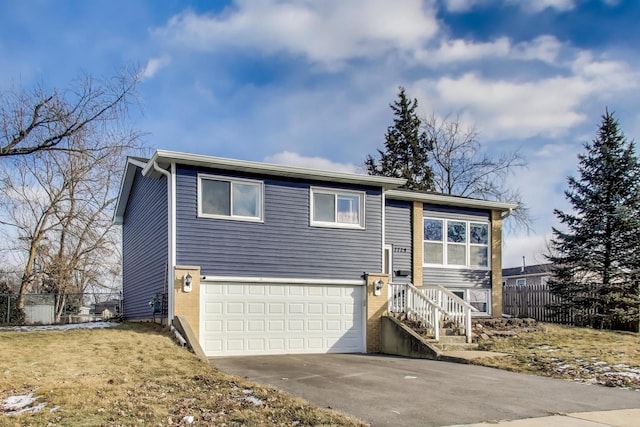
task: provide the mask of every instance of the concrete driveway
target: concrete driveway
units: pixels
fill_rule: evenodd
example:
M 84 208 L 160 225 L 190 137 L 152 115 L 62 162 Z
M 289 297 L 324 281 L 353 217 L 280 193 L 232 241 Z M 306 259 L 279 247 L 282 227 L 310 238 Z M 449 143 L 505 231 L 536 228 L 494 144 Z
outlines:
M 324 354 L 317 355 L 246 356 L 210 359 L 211 365 L 226 372 L 238 375 L 263 384 L 267 384 L 303 398 L 320 407 L 331 408 L 354 416 L 374 426 L 437 426 L 473 423 L 495 420 L 516 419 L 545 416 L 549 414 L 635 408 L 640 408 L 640 392 L 589 385 L 560 380 L 514 373 L 484 367 L 427 360 L 421 360 L 375 355 Z

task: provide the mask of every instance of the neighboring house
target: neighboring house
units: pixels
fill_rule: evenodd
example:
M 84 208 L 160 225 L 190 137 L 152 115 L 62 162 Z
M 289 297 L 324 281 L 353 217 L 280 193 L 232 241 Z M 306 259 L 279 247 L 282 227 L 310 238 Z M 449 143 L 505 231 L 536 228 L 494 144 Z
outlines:
M 403 179 L 308 169 L 157 150 L 151 159 L 128 158 L 113 221 L 123 227 L 123 315 L 130 320 L 152 320 L 152 301 L 158 293 L 168 292 L 168 322 L 179 316 L 187 320 L 208 357 L 224 355 L 379 351 L 380 318 L 387 308 L 389 282 L 444 286 L 479 309 L 484 316 L 500 316 L 502 303 L 501 222 L 516 206 L 512 204 L 400 190 Z
M 551 263 L 541 264 L 502 269 L 503 283 L 505 285 L 535 285 L 546 284 L 549 279 L 552 265 Z
M 93 308 L 91 308 L 90 313 L 93 316 L 97 318 L 102 318 L 103 320 L 107 320 L 121 315 L 121 301 L 117 299 L 110 300 L 93 304 Z

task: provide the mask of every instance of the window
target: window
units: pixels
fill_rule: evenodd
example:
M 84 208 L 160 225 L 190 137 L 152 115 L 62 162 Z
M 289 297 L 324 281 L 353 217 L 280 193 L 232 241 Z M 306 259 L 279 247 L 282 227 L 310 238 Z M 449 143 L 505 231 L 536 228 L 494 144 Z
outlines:
M 231 179 L 223 177 L 204 175 L 199 175 L 198 216 L 206 217 L 252 221 L 262 221 L 263 209 L 263 182 L 241 179 Z
M 549 276 L 542 276 L 541 279 L 541 284 L 544 285 L 548 284 L 549 280 Z
M 469 305 L 470 304 L 479 311 L 474 313 L 476 315 L 490 315 L 490 289 L 469 289 L 467 292 Z
M 424 247 L 423 256 L 425 265 L 437 265 L 466 268 L 489 268 L 489 224 L 485 222 L 479 222 L 460 220 L 432 218 L 424 218 Z
M 456 290 L 449 290 L 454 294 L 462 299 L 478 310 L 477 312 L 472 312 L 472 316 L 486 316 L 491 314 L 491 309 L 490 305 L 491 297 L 491 289 L 480 289 L 472 288 L 474 289 Z
M 310 204 L 311 208 L 311 225 L 316 226 L 354 228 L 364 228 L 364 193 L 351 191 L 339 191 L 327 189 L 311 188 L 311 200 Z
M 526 285 L 526 278 L 519 278 L 517 279 L 516 280 L 516 285 L 521 286 L 522 286 Z

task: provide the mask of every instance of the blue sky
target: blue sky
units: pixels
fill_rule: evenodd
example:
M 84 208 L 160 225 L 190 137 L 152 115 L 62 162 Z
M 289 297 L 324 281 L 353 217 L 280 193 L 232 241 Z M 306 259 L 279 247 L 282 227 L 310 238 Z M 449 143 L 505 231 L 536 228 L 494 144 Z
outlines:
M 567 175 L 575 174 L 576 156 L 585 141 L 593 139 L 605 107 L 615 111 L 628 138 L 636 139 L 640 133 L 639 88 L 640 2 L 633 0 L 330 0 L 324 1 L 252 0 L 191 2 L 174 0 L 0 1 L 0 91 L 15 85 L 29 87 L 38 83 L 65 88 L 82 72 L 107 78 L 125 67 L 139 67 L 144 75 L 139 91 L 143 113 L 132 118 L 132 124 L 143 133 L 150 147 L 237 158 L 357 172 L 367 154 L 382 146 L 384 132 L 393 119 L 388 104 L 394 100 L 399 85 L 405 86 L 409 95 L 419 99 L 421 115 L 457 115 L 476 128 L 483 146 L 491 153 L 519 149 L 529 166 L 512 177 L 512 185 L 520 189 L 535 218 L 533 233 L 509 232 L 505 238 L 504 266 L 519 265 L 525 255 L 529 264 L 542 261 L 540 254 L 554 222 L 553 208 L 568 209 L 563 196 Z

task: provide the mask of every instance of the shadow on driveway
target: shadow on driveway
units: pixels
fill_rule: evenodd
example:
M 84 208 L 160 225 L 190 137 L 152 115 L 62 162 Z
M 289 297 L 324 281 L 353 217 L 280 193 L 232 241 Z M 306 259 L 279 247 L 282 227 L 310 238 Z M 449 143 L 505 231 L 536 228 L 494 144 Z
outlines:
M 290 355 L 227 357 L 209 359 L 212 366 L 229 373 L 245 377 L 256 382 L 270 385 L 302 398 L 320 407 L 331 408 L 357 417 L 375 426 L 437 426 L 472 423 L 495 420 L 531 418 L 560 413 L 595 411 L 613 409 L 640 408 L 640 392 L 578 383 L 556 379 L 520 374 L 479 366 L 374 355 L 336 354 Z

